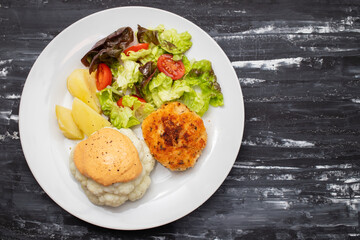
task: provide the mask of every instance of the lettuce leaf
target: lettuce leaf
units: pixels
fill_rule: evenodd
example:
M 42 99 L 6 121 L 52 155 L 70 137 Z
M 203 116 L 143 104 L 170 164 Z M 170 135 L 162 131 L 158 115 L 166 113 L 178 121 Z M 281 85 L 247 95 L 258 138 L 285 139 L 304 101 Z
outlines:
M 159 46 L 151 45 L 150 44 L 151 50 L 151 52 L 147 55 L 140 59 L 138 60 L 143 64 L 144 64 L 150 61 L 157 63 L 158 58 L 162 55 L 166 53 L 166 51 Z
M 175 54 L 181 54 L 187 51 L 192 45 L 191 39 L 191 35 L 187 32 L 179 33 L 174 29 L 168 29 L 159 34 L 158 39 L 159 37 L 160 46 L 165 50 L 170 53 Z
M 125 95 L 122 100 L 122 105 L 123 103 L 124 107 L 130 108 L 133 112 L 135 117 L 141 122 L 151 113 L 154 111 L 155 111 L 155 109 L 153 105 L 149 103 L 145 103 L 138 100 L 138 98 L 129 95 Z
M 134 113 L 130 108 L 126 107 L 122 107 L 114 106 L 109 116 L 110 121 L 113 126 L 119 129 L 124 128 L 129 128 L 136 125 L 140 124 L 140 122 L 134 115 Z
M 192 87 L 192 91 L 185 92 L 182 98 L 184 104 L 188 106 L 190 110 L 194 111 L 201 116 L 208 110 L 209 104 L 215 107 L 224 105 L 223 99 L 223 95 L 221 91 L 220 85 L 218 83 L 215 75 L 211 65 L 211 62 L 207 60 L 202 60 L 193 63 L 190 71 L 185 76 L 183 81 L 188 85 Z
M 136 125 L 140 124 L 149 114 L 155 110 L 154 106 L 149 103 L 144 103 L 138 100 L 138 98 L 129 95 L 125 95 L 123 98 L 122 103 L 125 107 L 120 107 L 117 105 L 117 101 L 119 98 L 112 88 L 106 88 L 101 91 L 97 93 L 101 106 L 104 115 L 108 116 L 110 121 L 113 126 L 119 129 L 122 128 L 129 128 Z
M 147 96 L 147 101 L 153 102 L 159 108 L 163 103 L 181 98 L 185 91 L 191 91 L 191 89 L 185 82 L 181 81 L 174 81 L 169 77 L 164 74 L 161 72 L 153 78 L 149 83 L 145 89 L 145 96 Z
M 133 30 L 129 27 L 124 27 L 117 30 L 111 34 L 104 38 L 100 40 L 82 57 L 81 61 L 85 67 L 89 67 L 89 72 L 91 73 L 96 70 L 98 64 L 102 62 L 110 66 L 114 62 L 118 60 L 122 51 L 127 48 L 130 43 L 134 41 Z
M 125 94 L 127 89 L 129 88 L 133 88 L 134 84 L 142 80 L 142 75 L 140 71 L 139 70 L 140 64 L 134 61 L 129 60 L 125 60 L 122 65 L 112 65 L 111 69 L 114 77 L 116 80 L 113 84 L 114 87 L 117 88 Z
M 185 68 L 187 73 L 183 79 L 174 81 L 163 73 L 161 72 L 151 79 L 147 86 L 143 89 L 143 93 L 147 101 L 153 103 L 156 107 L 160 107 L 163 103 L 176 100 L 182 102 L 189 107 L 189 109 L 201 116 L 207 111 L 210 105 L 217 107 L 223 105 L 223 97 L 220 86 L 217 81 L 210 62 L 206 60 L 197 61 L 192 63 L 185 57 L 183 57 Z
M 185 75 L 188 74 L 191 69 L 193 64 L 196 61 L 192 60 L 191 61 L 184 55 L 183 54 L 182 61 L 183 62 L 185 69 Z
M 121 60 L 124 61 L 129 60 L 136 61 L 147 56 L 148 55 L 153 51 L 149 48 L 150 49 L 140 49 L 140 50 L 135 52 L 133 51 L 129 51 L 128 56 L 122 52 L 121 55 Z
M 138 42 L 143 43 L 152 43 L 155 45 L 159 45 L 158 34 L 164 31 L 164 26 L 162 25 L 160 25 L 154 29 L 149 29 L 142 27 L 139 24 L 137 34 Z
M 150 61 L 148 62 L 140 67 L 139 66 L 139 70 L 143 75 L 143 79 L 140 84 L 136 85 L 137 88 L 140 92 L 141 93 L 137 95 L 143 96 L 142 91 L 143 87 L 144 89 L 148 83 L 149 83 L 153 76 L 155 76 L 159 71 L 157 67 L 157 64 L 152 61 Z
M 99 100 L 101 107 L 102 110 L 104 115 L 109 116 L 111 112 L 114 105 L 119 97 L 115 98 L 115 94 L 113 92 L 113 88 L 108 87 L 96 93 Z

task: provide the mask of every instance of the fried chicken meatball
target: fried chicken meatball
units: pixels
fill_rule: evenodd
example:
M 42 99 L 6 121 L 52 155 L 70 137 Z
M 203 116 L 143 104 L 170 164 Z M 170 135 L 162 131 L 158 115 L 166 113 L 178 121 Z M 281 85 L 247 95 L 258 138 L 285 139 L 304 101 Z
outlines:
M 183 171 L 194 166 L 206 145 L 207 141 L 207 133 L 203 121 L 200 116 L 190 110 L 183 104 L 179 102 L 171 102 L 165 104 L 160 108 L 148 116 L 142 123 L 142 130 L 144 139 L 155 159 L 164 166 L 173 171 Z

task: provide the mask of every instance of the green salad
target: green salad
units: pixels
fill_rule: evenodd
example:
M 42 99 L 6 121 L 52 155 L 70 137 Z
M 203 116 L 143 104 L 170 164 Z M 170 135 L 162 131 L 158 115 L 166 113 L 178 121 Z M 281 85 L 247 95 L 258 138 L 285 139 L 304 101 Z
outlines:
M 210 61 L 189 59 L 185 54 L 192 47 L 191 36 L 188 32 L 179 33 L 174 29 L 165 29 L 162 24 L 152 30 L 139 26 L 136 33 L 129 27 L 121 28 L 97 42 L 81 60 L 91 73 L 96 71 L 96 85 L 98 90 L 97 95 L 99 99 L 103 113 L 108 117 L 113 126 L 119 128 L 129 128 L 139 124 L 152 112 L 167 102 L 174 101 L 182 102 L 191 110 L 201 116 L 207 111 L 210 105 L 216 107 L 224 105 L 223 95 Z

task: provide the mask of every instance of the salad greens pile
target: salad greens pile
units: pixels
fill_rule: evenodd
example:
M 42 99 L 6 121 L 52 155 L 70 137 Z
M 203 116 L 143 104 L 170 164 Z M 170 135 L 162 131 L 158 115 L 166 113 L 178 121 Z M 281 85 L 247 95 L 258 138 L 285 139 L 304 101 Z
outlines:
M 165 29 L 162 24 L 152 30 L 139 26 L 136 35 L 130 27 L 121 28 L 95 44 L 91 50 L 81 59 L 82 63 L 89 68 L 90 73 L 96 70 L 99 64 L 104 63 L 110 68 L 112 77 L 111 84 L 97 93 L 104 115 L 108 116 L 112 125 L 118 128 L 128 128 L 139 124 L 152 112 L 165 103 L 171 101 L 178 101 L 183 103 L 191 110 L 202 116 L 208 109 L 210 105 L 217 107 L 223 105 L 223 95 L 210 61 L 206 60 L 197 61 L 188 59 L 184 54 L 192 47 L 191 36 L 188 32 L 179 33 L 174 29 Z M 172 56 L 172 61 L 183 66 L 183 72 L 179 79 L 173 77 L 165 72 L 167 67 L 174 69 L 174 65 L 165 66 L 165 70 L 159 66 L 160 56 Z M 131 51 L 125 51 L 135 43 L 145 43 L 147 47 Z M 117 103 L 120 99 L 122 104 Z

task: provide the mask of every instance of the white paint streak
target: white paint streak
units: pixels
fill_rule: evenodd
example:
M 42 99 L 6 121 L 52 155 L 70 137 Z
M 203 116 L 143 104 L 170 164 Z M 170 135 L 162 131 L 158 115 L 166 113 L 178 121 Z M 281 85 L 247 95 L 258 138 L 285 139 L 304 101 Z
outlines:
M 350 183 L 347 183 L 351 185 L 350 186 L 353 191 L 357 191 L 357 193 L 360 189 L 360 182 L 358 178 L 358 181 Z M 359 195 L 355 196 L 357 195 L 354 196 L 359 198 L 360 197 Z
M 267 181 L 268 180 L 283 181 L 296 180 L 295 176 L 292 174 L 285 174 L 275 175 L 273 174 L 269 177 L 267 177 Z
M 265 202 L 269 204 L 271 204 L 273 209 L 289 209 L 290 207 L 290 205 L 288 201 L 271 200 L 266 200 Z
M 360 208 L 360 201 L 357 196 L 355 196 L 350 199 L 347 197 L 348 193 L 346 192 L 343 193 L 335 194 L 335 196 L 331 198 L 327 198 L 333 203 L 338 204 L 345 204 L 347 207 L 351 215 L 352 214 L 353 214 L 357 216 Z
M 339 21 L 327 22 L 313 22 L 308 25 L 299 27 L 277 26 L 273 24 L 267 25 L 268 26 L 263 26 L 245 31 L 242 32 L 242 34 L 325 34 L 343 32 L 350 32 L 359 33 L 360 29 L 353 26 L 356 21 L 360 19 L 359 17 L 349 16 Z M 279 23 L 283 25 L 282 21 Z
M 346 185 L 339 184 L 329 183 L 331 184 L 326 184 L 326 188 L 328 191 L 332 191 L 340 194 L 346 194 L 348 190 L 348 186 Z
M 298 140 L 287 139 L 283 139 L 278 142 L 274 141 L 274 139 L 270 138 L 262 139 L 258 138 L 257 137 L 255 142 L 253 141 L 244 140 L 242 143 L 243 145 L 250 146 L 264 145 L 267 146 L 285 148 L 306 148 L 315 146 L 315 144 L 310 142 Z
M 8 71 L 9 67 L 4 67 L 4 68 L 0 70 L 0 77 L 6 77 L 8 75 Z
M 360 104 L 360 99 L 351 99 L 352 102 Z
M 5 94 L 5 99 L 20 99 L 21 95 L 19 94 L 7 94 L 6 96 Z
M 321 174 L 320 176 L 316 177 L 316 180 L 319 181 L 327 181 L 329 179 L 327 174 L 325 173 Z
M 250 166 L 234 164 L 233 168 L 246 169 L 255 169 L 272 170 L 288 170 L 301 169 L 296 167 L 291 167 L 275 166 Z
M 352 26 L 353 26 L 354 22 L 360 19 L 360 17 L 357 17 L 349 16 L 345 18 L 346 19 L 341 20 L 341 23 L 345 25 Z
M 250 85 L 258 83 L 264 82 L 266 81 L 262 79 L 250 78 L 239 78 L 239 81 L 245 85 Z
M 284 146 L 287 147 L 313 147 L 314 145 L 315 144 L 305 141 L 297 141 L 289 139 L 285 139 L 283 140 L 284 142 Z
M 318 51 L 331 52 L 344 52 L 355 51 L 359 51 L 359 48 L 344 48 L 328 47 L 301 47 L 299 48 L 305 51 L 318 52 Z
M 239 61 L 236 61 L 232 62 L 233 67 L 236 68 L 250 68 L 266 70 L 276 70 L 281 67 L 286 66 L 293 66 L 298 67 L 304 59 L 300 57 L 296 57 L 298 58 L 284 58 L 280 59 L 262 60 Z
M 295 33 L 308 34 L 312 33 L 314 30 L 315 29 L 311 26 L 303 28 L 299 28 L 299 29 L 295 31 Z
M 16 131 L 15 130 L 12 134 L 7 131 L 5 134 L 1 135 L 0 136 L 0 140 L 2 141 L 6 139 L 6 138 L 15 139 L 19 139 L 19 135 L 17 134 L 20 134 Z
M 244 176 L 236 177 L 231 176 L 227 176 L 226 179 L 231 180 L 237 181 L 240 182 L 247 181 L 247 180 Z
M 19 120 L 19 115 L 11 115 L 10 118 L 10 120 L 12 120 L 16 122 L 20 121 Z
M 252 141 L 244 140 L 242 141 L 242 145 L 249 146 L 257 146 L 258 144 Z
M 252 122 L 261 121 L 261 119 L 256 117 L 252 117 L 254 118 L 250 118 L 249 121 Z
M 0 65 L 4 65 L 8 63 L 10 63 L 14 60 L 13 59 L 10 59 L 6 60 L 0 60 Z
M 214 36 L 212 37 L 216 40 L 230 40 L 243 39 L 247 37 L 244 35 L 223 35 L 221 36 Z
M 243 13 L 243 14 L 247 13 L 246 10 L 234 10 L 235 13 Z
M 335 169 L 333 168 L 337 169 L 335 168 L 343 169 L 347 169 L 352 168 L 352 165 L 350 164 L 340 164 L 338 165 L 318 165 L 314 167 L 317 169 Z
M 304 26 L 290 27 L 284 24 L 284 22 L 276 22 L 268 25 L 262 26 L 241 32 L 239 32 L 233 35 L 218 36 L 214 36 L 214 40 L 227 40 L 242 39 L 247 36 L 256 35 L 275 35 L 282 34 L 287 36 L 291 40 L 297 36 L 305 35 L 326 34 L 336 33 L 343 32 L 356 33 L 360 33 L 360 28 L 356 28 L 353 24 L 359 21 L 360 17 L 355 17 L 349 16 L 341 20 L 336 21 L 322 22 L 307 22 Z
M 322 33 L 328 33 L 335 32 L 339 31 L 334 29 L 328 24 L 330 23 L 324 23 L 327 25 L 323 26 L 307 26 L 299 28 L 295 32 L 295 33 L 300 34 L 305 34 Z
M 345 179 L 344 183 L 356 183 L 360 182 L 360 178 L 350 178 L 346 180 Z
M 285 192 L 289 191 L 283 188 L 274 188 L 270 187 L 266 189 L 261 191 L 263 197 L 268 198 L 269 196 L 284 197 L 284 192 Z
M 267 25 L 269 26 L 259 27 L 261 28 L 252 29 L 242 32 L 242 34 L 262 34 L 266 33 L 273 32 L 275 28 L 273 25 Z
M 7 111 L 0 111 L 0 119 L 4 119 L 6 121 L 12 120 L 17 121 L 19 120 L 19 116 L 18 115 L 14 115 L 10 113 L 13 111 L 9 110 Z
M 8 110 L 4 111 L 0 111 L 0 119 L 10 120 L 9 119 L 9 117 L 12 111 L 11 110 Z

